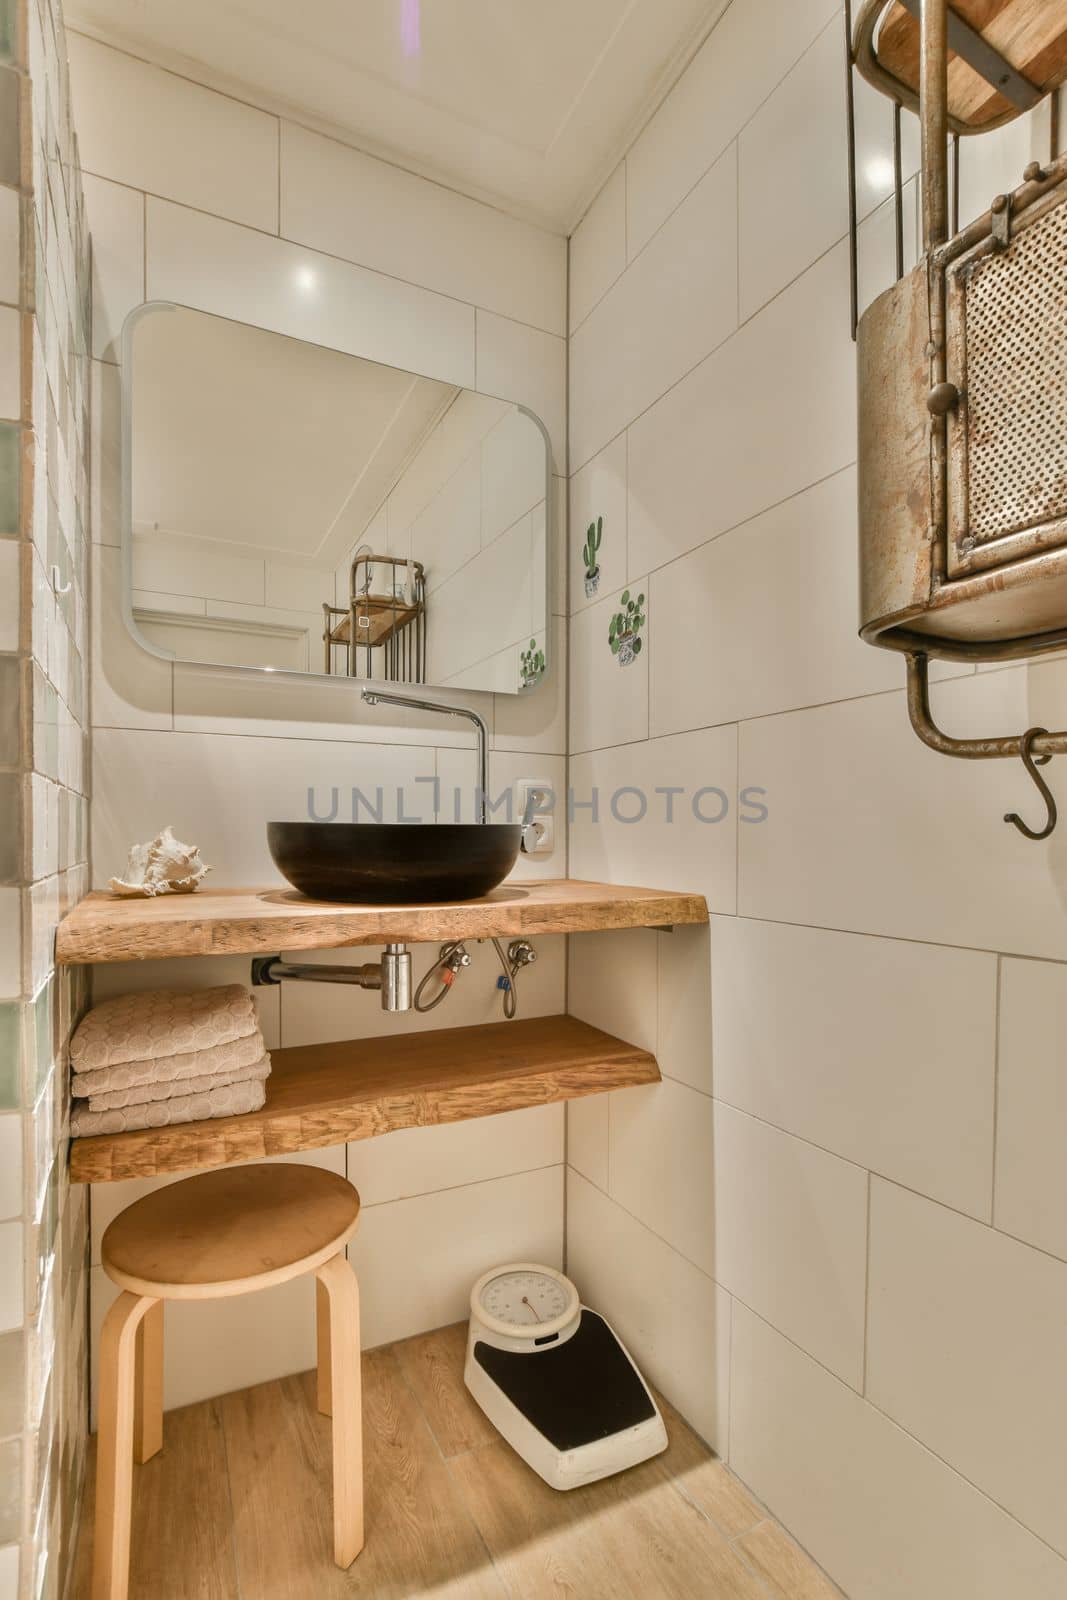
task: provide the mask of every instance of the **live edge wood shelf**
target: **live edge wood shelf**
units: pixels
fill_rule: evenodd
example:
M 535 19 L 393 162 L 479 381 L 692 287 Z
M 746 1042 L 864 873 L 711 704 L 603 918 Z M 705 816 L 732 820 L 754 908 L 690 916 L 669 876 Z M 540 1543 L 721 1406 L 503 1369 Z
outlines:
M 661 1076 L 654 1055 L 566 1015 L 274 1050 L 265 1106 L 258 1112 L 176 1126 L 75 1139 L 70 1150 L 70 1181 L 96 1183 L 198 1170 L 368 1138 L 399 1129 L 436 1125 L 557 1102 L 613 1089 L 657 1082 Z
M 70 1146 L 70 1180 L 96 1183 L 198 1170 L 373 1137 L 390 1131 L 459 1121 L 660 1081 L 655 1056 L 568 1015 L 275 1050 L 265 1106 L 257 1112 L 170 1127 L 75 1139 Z M 86 897 L 58 926 L 56 955 L 60 964 L 103 963 L 223 954 L 267 954 L 394 942 L 419 943 L 707 923 L 708 909 L 701 895 L 569 880 L 508 883 L 480 900 L 416 906 L 364 906 L 310 901 L 288 889 L 212 890 L 154 900 L 119 900 L 100 892 Z
M 240 953 L 268 954 L 310 949 L 332 949 L 387 942 L 432 943 L 455 939 L 510 938 L 708 922 L 708 910 L 702 895 L 572 880 L 509 882 L 479 900 L 408 906 L 349 905 L 308 900 L 291 889 L 209 890 L 154 899 L 119 899 L 104 893 L 89 894 L 64 919 L 57 929 L 56 958 L 60 964 L 98 963 Z

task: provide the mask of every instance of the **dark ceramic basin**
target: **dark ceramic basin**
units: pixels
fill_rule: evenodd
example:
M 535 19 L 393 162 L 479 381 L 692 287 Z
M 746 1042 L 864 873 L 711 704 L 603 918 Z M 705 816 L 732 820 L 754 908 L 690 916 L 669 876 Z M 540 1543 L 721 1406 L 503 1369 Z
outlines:
M 521 831 L 519 824 L 424 824 L 269 822 L 267 826 L 269 850 L 281 874 L 300 892 L 314 899 L 352 903 L 403 904 L 480 898 L 499 884 L 513 867 L 519 851 Z

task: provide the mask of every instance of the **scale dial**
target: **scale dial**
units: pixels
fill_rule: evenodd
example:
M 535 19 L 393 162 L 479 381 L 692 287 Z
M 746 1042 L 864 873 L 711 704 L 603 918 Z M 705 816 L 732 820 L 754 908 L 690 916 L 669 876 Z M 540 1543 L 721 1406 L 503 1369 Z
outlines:
M 530 1263 L 516 1263 L 494 1269 L 478 1280 L 471 1293 L 471 1310 L 474 1321 L 498 1335 L 531 1343 L 561 1332 L 578 1316 L 581 1302 L 574 1284 L 561 1273 L 552 1268 Z

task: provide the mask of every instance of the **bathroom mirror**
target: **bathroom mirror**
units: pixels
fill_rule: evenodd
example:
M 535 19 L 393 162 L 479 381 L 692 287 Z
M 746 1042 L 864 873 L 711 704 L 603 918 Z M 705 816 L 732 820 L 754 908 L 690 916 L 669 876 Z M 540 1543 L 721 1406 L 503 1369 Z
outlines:
M 126 612 L 128 624 L 143 647 L 169 660 L 506 693 L 532 690 L 546 674 L 551 470 L 547 436 L 539 420 L 519 405 L 273 332 L 176 306 L 152 303 L 133 314 L 125 330 L 123 364 Z

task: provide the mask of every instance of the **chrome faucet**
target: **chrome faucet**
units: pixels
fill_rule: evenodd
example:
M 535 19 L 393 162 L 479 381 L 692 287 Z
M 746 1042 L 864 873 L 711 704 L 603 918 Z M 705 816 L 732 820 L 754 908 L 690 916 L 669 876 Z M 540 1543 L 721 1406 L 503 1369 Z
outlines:
M 361 698 L 368 706 L 390 705 L 466 718 L 475 725 L 477 739 L 478 773 L 477 821 L 484 824 L 488 822 L 487 798 L 488 792 L 488 735 L 485 722 L 479 714 L 469 709 L 429 701 L 392 692 L 364 687 L 361 692 Z

